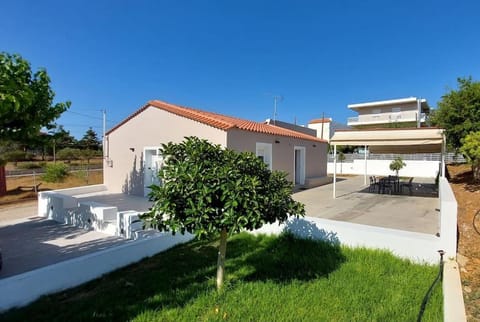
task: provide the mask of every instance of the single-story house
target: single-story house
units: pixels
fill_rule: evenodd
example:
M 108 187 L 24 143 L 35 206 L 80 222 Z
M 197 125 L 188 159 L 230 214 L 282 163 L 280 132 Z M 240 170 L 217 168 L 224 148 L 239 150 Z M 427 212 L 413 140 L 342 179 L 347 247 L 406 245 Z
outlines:
M 249 151 L 255 153 L 265 161 L 271 170 L 281 170 L 289 173 L 287 178 L 299 186 L 313 186 L 323 184 L 328 181 L 327 174 L 327 142 L 311 135 L 269 124 L 261 123 L 172 104 L 157 100 L 152 100 L 107 132 L 105 138 L 104 183 L 110 191 L 142 196 L 148 194 L 148 186 L 157 182 L 157 172 L 163 160 L 159 152 L 162 143 L 173 142 L 181 142 L 186 136 L 196 136 L 236 151 Z

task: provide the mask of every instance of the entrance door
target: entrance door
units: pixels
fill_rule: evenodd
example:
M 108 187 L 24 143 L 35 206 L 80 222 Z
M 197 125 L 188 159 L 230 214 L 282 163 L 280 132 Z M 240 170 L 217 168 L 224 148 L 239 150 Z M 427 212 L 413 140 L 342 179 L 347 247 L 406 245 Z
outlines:
M 163 157 L 159 153 L 159 148 L 144 148 L 144 156 L 145 160 L 144 167 L 144 196 L 148 196 L 151 190 L 149 187 L 152 185 L 160 185 L 161 182 L 158 173 L 162 166 L 163 162 Z
M 294 181 L 295 185 L 303 185 L 305 182 L 305 148 L 303 147 L 295 147 L 294 150 Z

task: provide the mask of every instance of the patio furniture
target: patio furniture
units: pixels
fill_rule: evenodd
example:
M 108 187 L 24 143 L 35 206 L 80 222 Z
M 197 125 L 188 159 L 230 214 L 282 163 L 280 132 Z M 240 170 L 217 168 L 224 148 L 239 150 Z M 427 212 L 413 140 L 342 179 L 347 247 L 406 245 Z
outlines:
M 414 178 L 412 177 L 411 177 L 408 182 L 405 182 L 401 183 L 401 191 L 403 194 L 403 188 L 406 187 L 409 189 L 409 194 L 412 195 L 412 190 L 413 186 L 412 182 Z
M 375 192 L 378 187 L 379 190 L 379 183 L 376 178 L 375 176 L 370 176 L 370 181 L 369 192 Z

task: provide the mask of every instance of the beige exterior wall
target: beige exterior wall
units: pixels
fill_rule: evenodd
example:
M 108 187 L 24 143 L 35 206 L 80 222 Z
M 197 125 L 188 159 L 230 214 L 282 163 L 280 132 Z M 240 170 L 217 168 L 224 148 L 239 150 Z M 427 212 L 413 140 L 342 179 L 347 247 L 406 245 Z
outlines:
M 256 152 L 256 143 L 272 143 L 272 170 L 281 170 L 288 173 L 288 180 L 293 181 L 294 177 L 294 147 L 305 147 L 306 154 L 305 157 L 305 178 L 323 177 L 327 175 L 327 156 L 328 144 L 324 143 L 281 136 L 276 136 L 234 129 L 228 131 L 227 138 L 227 147 L 237 151 L 245 151 Z M 280 143 L 275 143 L 276 139 Z
M 181 142 L 185 136 L 196 136 L 207 139 L 213 143 L 226 146 L 226 132 L 198 122 L 176 115 L 154 107 L 150 107 L 145 110 L 122 125 L 107 136 L 106 152 L 111 163 L 104 162 L 104 182 L 110 191 L 121 192 L 143 196 L 144 188 L 144 183 L 143 178 L 144 174 L 143 167 L 144 158 L 143 153 L 145 147 L 160 147 L 162 143 L 173 142 Z M 132 152 L 130 148 L 135 149 Z
M 326 122 L 322 123 L 312 123 L 308 124 L 308 128 L 315 129 L 317 132 L 316 136 L 329 142 L 330 138 L 330 122 Z M 322 134 L 322 126 L 323 128 L 323 137 Z

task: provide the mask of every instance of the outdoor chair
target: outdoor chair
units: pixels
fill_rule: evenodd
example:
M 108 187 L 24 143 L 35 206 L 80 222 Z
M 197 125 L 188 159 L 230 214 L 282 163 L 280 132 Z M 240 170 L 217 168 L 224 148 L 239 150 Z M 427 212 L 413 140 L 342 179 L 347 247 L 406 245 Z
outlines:
M 412 182 L 414 178 L 412 177 L 411 177 L 408 182 L 405 182 L 401 183 L 401 191 L 403 194 L 403 188 L 406 187 L 409 189 L 409 194 L 412 195 L 413 186 Z
M 378 187 L 379 189 L 379 183 L 376 178 L 375 176 L 370 176 L 370 181 L 369 192 L 375 192 Z

